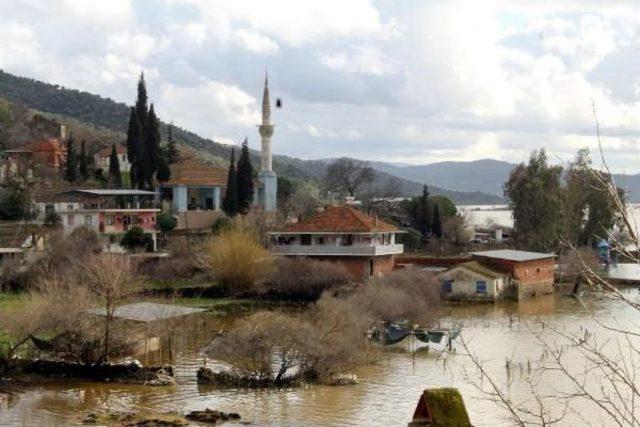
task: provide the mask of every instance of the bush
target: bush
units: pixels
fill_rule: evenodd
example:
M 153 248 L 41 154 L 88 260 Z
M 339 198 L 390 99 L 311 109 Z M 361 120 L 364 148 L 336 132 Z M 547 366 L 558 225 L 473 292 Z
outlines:
M 212 237 L 206 245 L 205 250 L 207 257 L 207 263 L 214 277 L 221 283 L 226 286 L 230 293 L 238 295 L 255 293 L 258 289 L 258 285 L 270 275 L 273 265 L 273 259 L 269 251 L 260 244 L 259 239 L 254 230 L 241 225 L 233 225 L 232 227 Z
M 276 260 L 276 266 L 267 283 L 266 293 L 275 298 L 302 301 L 314 301 L 321 297 L 323 292 L 349 283 L 350 276 L 347 270 L 342 264 L 325 261 L 319 261 L 302 258 L 282 258 Z
M 233 225 L 233 221 L 228 217 L 226 215 L 215 220 L 211 228 L 213 234 L 216 235 L 220 234 L 223 231 L 229 230 Z
M 121 240 L 120 244 L 129 251 L 144 250 L 149 252 L 153 250 L 153 238 L 149 233 L 145 233 L 143 229 L 137 226 L 133 226 L 125 233 Z
M 157 224 L 160 230 L 165 233 L 172 231 L 177 225 L 177 219 L 172 215 L 166 212 L 163 212 L 158 215 L 157 220 Z

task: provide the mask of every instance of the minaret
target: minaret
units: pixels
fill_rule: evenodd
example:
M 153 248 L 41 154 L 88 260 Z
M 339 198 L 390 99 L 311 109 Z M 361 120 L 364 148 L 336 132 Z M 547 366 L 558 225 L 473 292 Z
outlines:
M 268 77 L 265 73 L 265 79 L 262 102 L 262 122 L 258 127 L 259 132 L 261 139 L 261 169 L 259 175 L 259 179 L 262 185 L 258 192 L 258 202 L 264 212 L 275 213 L 277 208 L 277 175 L 273 172 L 272 167 L 271 138 L 274 132 L 274 126 L 271 122 L 271 107 L 268 81 Z
M 265 75 L 265 79 L 262 103 L 262 123 L 259 127 L 259 133 L 261 137 L 261 171 L 272 171 L 271 137 L 273 136 L 274 130 L 274 125 L 271 124 L 271 110 L 268 80 L 268 75 Z

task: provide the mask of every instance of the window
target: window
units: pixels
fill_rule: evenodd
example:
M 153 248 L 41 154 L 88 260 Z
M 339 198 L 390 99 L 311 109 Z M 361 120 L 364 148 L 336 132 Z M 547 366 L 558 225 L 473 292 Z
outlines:
M 73 206 L 74 205 L 70 204 L 67 206 L 67 210 L 71 211 L 73 210 Z
M 84 225 L 90 227 L 92 226 L 92 216 L 90 215 L 85 215 L 84 218 Z
M 326 244 L 325 243 L 324 236 L 323 238 L 322 236 L 317 238 L 317 244 L 322 245 Z
M 73 226 L 75 223 L 75 215 L 71 214 L 67 216 L 67 223 L 69 226 Z
M 486 281 L 476 281 L 476 291 L 477 293 L 486 294 L 487 292 L 487 285 Z
M 312 241 L 312 236 L 309 234 L 302 234 L 301 236 L 300 234 L 301 245 L 306 246 L 310 246 Z
M 345 235 L 343 235 L 342 238 L 341 245 L 344 246 L 352 246 L 353 244 L 353 235 L 349 234 Z
M 109 225 L 114 225 L 115 223 L 115 217 L 113 215 L 110 215 L 106 216 L 106 224 Z
M 442 283 L 442 291 L 445 293 L 452 293 L 452 288 L 453 280 L 443 280 Z

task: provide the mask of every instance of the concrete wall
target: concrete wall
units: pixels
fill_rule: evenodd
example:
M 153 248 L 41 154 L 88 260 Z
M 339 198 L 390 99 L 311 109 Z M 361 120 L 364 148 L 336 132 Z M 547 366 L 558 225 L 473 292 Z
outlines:
M 504 296 L 508 285 L 508 277 L 496 278 L 486 277 L 474 272 L 461 267 L 439 274 L 438 277 L 441 283 L 447 280 L 452 280 L 451 288 L 451 292 L 444 296 L 450 299 L 474 299 L 472 300 L 485 299 L 494 300 Z M 487 285 L 487 293 L 477 293 L 477 281 L 484 281 Z
M 327 261 L 342 264 L 347 270 L 353 279 L 359 281 L 369 279 L 370 275 L 371 260 L 373 263 L 373 276 L 381 276 L 387 274 L 393 270 L 394 266 L 394 258 L 393 254 L 388 256 L 366 257 L 355 257 L 351 256 L 347 257 L 342 257 L 320 256 L 309 257 L 309 259 Z
M 186 211 L 177 213 L 178 222 L 176 229 L 195 229 L 210 228 L 217 219 L 224 216 L 224 211 L 209 211 L 193 210 L 191 211 Z

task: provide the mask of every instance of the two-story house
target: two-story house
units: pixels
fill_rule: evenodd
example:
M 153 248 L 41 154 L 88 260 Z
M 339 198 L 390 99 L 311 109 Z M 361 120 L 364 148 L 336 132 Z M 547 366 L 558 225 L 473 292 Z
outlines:
M 403 245 L 396 243 L 396 235 L 401 232 L 397 227 L 375 217 L 368 215 L 353 207 L 345 206 L 331 206 L 306 219 L 288 225 L 278 231 L 270 232 L 271 250 L 274 254 L 283 256 L 308 257 L 342 263 L 356 280 L 372 276 L 378 276 L 391 271 L 394 266 L 394 256 L 403 253 Z
M 70 189 L 55 192 L 40 196 L 38 204 L 39 210 L 39 219 L 44 221 L 52 211 L 60 215 L 62 227 L 66 235 L 82 225 L 95 231 L 101 239 L 105 250 L 110 251 L 121 251 L 120 241 L 123 235 L 133 226 L 138 226 L 151 235 L 154 243 L 154 252 L 156 247 L 156 215 L 161 210 L 155 207 L 156 192 L 131 189 Z

